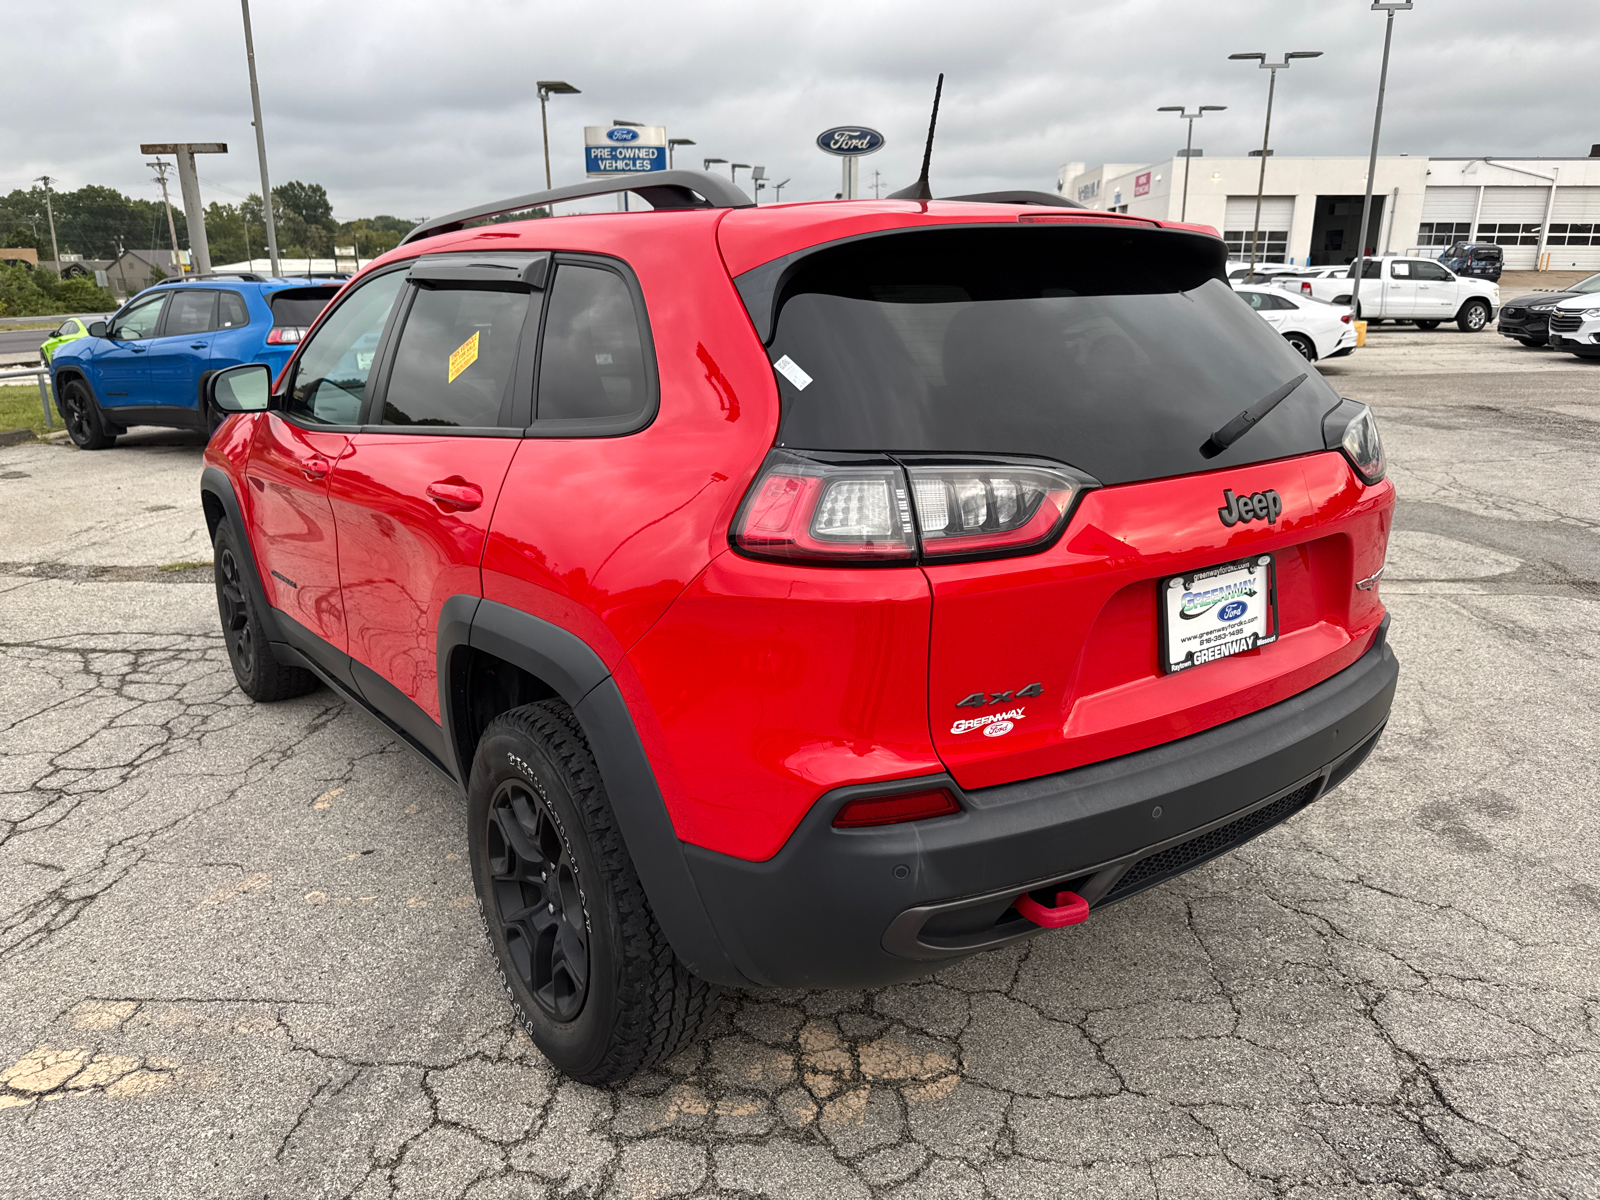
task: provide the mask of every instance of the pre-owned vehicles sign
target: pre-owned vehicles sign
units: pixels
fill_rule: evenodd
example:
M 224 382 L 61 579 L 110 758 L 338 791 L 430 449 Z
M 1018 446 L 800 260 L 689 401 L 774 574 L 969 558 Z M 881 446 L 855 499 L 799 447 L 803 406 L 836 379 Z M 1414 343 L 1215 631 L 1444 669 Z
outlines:
M 601 177 L 625 173 L 647 173 L 666 170 L 668 166 L 666 127 L 652 126 L 590 126 L 585 128 L 586 174 Z

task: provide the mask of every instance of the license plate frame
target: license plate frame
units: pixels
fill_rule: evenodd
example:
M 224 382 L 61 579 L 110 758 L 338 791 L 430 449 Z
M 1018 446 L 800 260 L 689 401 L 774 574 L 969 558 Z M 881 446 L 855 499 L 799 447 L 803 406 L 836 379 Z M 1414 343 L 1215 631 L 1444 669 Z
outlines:
M 1269 645 L 1280 637 L 1276 557 L 1265 552 L 1163 578 L 1158 583 L 1159 642 L 1158 652 L 1163 675 L 1175 674 Z M 1241 602 L 1245 607 L 1242 612 L 1223 621 L 1222 614 Z M 1191 618 L 1182 615 L 1186 610 L 1195 612 Z

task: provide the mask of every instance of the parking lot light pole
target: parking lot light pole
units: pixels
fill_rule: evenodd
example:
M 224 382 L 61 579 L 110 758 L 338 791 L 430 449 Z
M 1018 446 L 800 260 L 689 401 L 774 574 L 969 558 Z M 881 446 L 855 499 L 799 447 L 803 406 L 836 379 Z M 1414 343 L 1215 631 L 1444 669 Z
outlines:
M 1193 155 L 1193 122 L 1208 111 L 1224 111 L 1227 106 L 1201 105 L 1195 113 L 1189 113 L 1181 106 L 1160 106 L 1157 111 L 1164 112 L 1176 112 L 1189 123 L 1185 154 L 1185 166 L 1180 221 L 1186 220 L 1186 209 L 1189 180 L 1189 162 Z
M 732 182 L 737 183 L 737 169 L 750 169 L 750 164 L 734 163 L 730 163 L 730 178 Z
M 668 138 L 669 164 L 669 169 L 674 169 L 674 152 L 676 147 L 683 145 L 692 146 L 697 144 L 693 139 L 683 138 Z
M 255 131 L 262 188 L 263 213 L 271 274 L 275 276 L 282 275 L 276 233 L 265 143 L 248 0 L 241 0 L 248 70 L 253 110 L 253 126 Z M 177 249 L 174 242 L 173 251 L 175 260 Z
M 536 81 L 537 92 L 541 106 L 541 122 L 543 141 L 544 162 L 546 173 L 546 189 L 552 188 L 552 181 L 549 150 L 547 111 L 547 101 L 551 95 L 560 95 L 581 94 L 580 90 L 564 81 L 550 80 Z
M 1351 295 L 1351 313 L 1353 319 L 1360 319 L 1359 301 L 1366 254 L 1366 246 L 1383 107 L 1395 12 L 1412 9 L 1413 0 L 1373 0 L 1372 10 L 1387 12 L 1385 37 L 1365 193 Z
M 1277 70 L 1288 68 L 1293 59 L 1320 57 L 1323 51 L 1308 52 L 1285 52 L 1283 62 L 1271 63 L 1263 52 L 1247 52 L 1231 54 L 1230 60 L 1257 60 L 1259 69 L 1267 69 L 1270 73 L 1263 142 L 1254 225 L 1251 242 L 1250 277 L 1253 280 L 1257 263 L 1261 213 L 1266 165 L 1269 152 L 1271 115 Z
M 703 161 L 703 170 L 708 171 L 713 164 L 721 164 L 729 162 L 724 158 L 705 158 Z
M 773 185 L 774 195 L 774 203 L 781 203 L 781 191 L 790 181 L 788 178 L 783 181 Z

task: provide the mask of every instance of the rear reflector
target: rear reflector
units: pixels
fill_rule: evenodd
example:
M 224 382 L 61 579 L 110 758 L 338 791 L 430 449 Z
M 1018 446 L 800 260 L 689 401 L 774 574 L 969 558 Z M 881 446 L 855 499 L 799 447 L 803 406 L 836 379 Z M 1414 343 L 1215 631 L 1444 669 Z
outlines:
M 834 815 L 832 825 L 839 828 L 854 828 L 885 825 L 919 820 L 958 813 L 961 808 L 951 793 L 945 788 L 935 788 L 893 796 L 867 798 L 849 801 Z

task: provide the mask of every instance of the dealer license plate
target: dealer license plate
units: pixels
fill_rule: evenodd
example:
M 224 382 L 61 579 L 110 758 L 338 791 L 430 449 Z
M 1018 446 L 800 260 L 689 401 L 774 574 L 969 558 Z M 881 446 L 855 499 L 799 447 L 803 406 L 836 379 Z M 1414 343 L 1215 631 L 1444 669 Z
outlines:
M 1161 661 L 1164 672 L 1173 673 L 1267 645 L 1278 638 L 1278 622 L 1274 563 L 1271 555 L 1260 555 L 1161 580 Z

